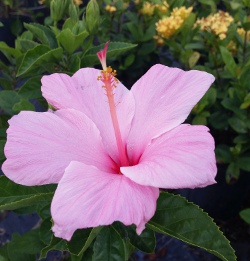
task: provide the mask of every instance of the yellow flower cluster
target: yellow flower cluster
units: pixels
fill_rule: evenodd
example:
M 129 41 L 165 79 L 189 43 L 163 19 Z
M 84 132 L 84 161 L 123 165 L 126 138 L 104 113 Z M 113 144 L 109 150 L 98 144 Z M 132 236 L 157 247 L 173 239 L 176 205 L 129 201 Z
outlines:
M 167 2 L 168 1 L 163 1 L 162 4 L 155 4 L 151 2 L 147 2 L 149 1 L 145 2 L 144 1 L 142 9 L 140 11 L 141 14 L 149 16 L 152 16 L 155 10 L 156 9 L 157 9 L 162 13 L 164 14 L 165 13 L 168 11 L 169 6 Z
M 110 5 L 106 5 L 105 10 L 109 12 L 110 13 L 116 12 L 117 10 L 118 9 L 114 6 Z
M 177 7 L 173 9 L 171 13 L 171 16 L 175 17 L 179 17 L 183 19 L 184 20 L 189 16 L 192 11 L 193 7 L 185 8 L 187 7 L 183 7 L 177 8 Z
M 190 14 L 192 10 L 192 7 L 187 8 L 185 7 L 181 7 L 179 8 L 174 8 L 169 17 L 165 17 L 159 20 L 156 24 L 156 30 L 158 34 L 158 37 L 168 39 L 180 28 L 184 21 Z M 161 38 L 157 38 L 158 41 Z
M 210 14 L 208 17 L 199 19 L 196 21 L 195 26 L 200 26 L 200 29 L 203 31 L 208 31 L 213 33 L 219 37 L 222 40 L 226 38 L 226 36 L 228 29 L 228 28 L 232 21 L 233 23 L 233 17 L 228 14 L 230 13 L 225 12 L 220 10 L 219 12 L 214 14 Z
M 246 31 L 242 28 L 238 28 L 237 31 L 240 36 L 241 36 L 244 40 L 246 36 L 246 40 L 249 41 L 250 41 L 250 31 L 247 31 L 247 34 Z
M 162 4 L 156 4 L 155 7 L 163 14 L 167 13 L 168 9 L 169 9 L 169 5 L 168 5 L 167 1 L 163 1 Z

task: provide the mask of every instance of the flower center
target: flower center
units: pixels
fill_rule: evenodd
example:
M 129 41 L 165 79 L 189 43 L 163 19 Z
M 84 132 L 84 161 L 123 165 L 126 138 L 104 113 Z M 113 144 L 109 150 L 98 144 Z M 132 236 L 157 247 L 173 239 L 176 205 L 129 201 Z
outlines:
M 115 77 L 116 75 L 116 70 L 113 70 L 110 66 L 106 68 L 106 57 L 107 45 L 106 43 L 104 50 L 102 50 L 97 54 L 103 66 L 103 69 L 100 76 L 96 79 L 102 81 L 103 85 L 102 87 L 105 89 L 108 100 L 109 108 L 116 140 L 119 156 L 120 162 L 120 166 L 129 166 L 129 162 L 126 151 L 126 148 L 123 142 L 121 134 L 118 120 L 117 116 L 116 107 L 114 99 L 114 90 L 119 82 L 117 78 Z M 105 58 L 105 63 L 104 61 Z

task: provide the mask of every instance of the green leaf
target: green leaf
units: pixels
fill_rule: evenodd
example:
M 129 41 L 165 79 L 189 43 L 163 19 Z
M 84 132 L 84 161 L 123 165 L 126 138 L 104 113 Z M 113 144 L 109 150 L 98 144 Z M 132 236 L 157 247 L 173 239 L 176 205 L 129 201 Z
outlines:
M 92 260 L 99 260 L 118 261 L 125 261 L 126 253 L 125 245 L 122 239 L 117 231 L 111 226 L 109 227 L 104 227 L 98 235 L 94 244 L 93 248 L 94 252 Z
M 216 10 L 216 5 L 214 0 L 198 0 L 199 2 L 203 4 L 208 5 L 211 7 L 212 12 L 215 12 Z
M 53 196 L 55 189 L 55 185 L 32 186 L 23 186 L 15 183 L 11 181 L 4 176 L 0 176 L 0 210 L 12 210 L 40 203 L 41 202 L 46 202 L 46 201 L 50 202 Z
M 39 44 L 31 40 L 25 39 L 20 39 L 20 38 L 16 40 L 16 48 L 20 50 L 20 51 L 24 53 L 31 49 L 32 49 L 38 45 L 39 45 Z
M 57 34 L 57 39 L 60 43 L 65 49 L 65 50 L 71 54 L 79 47 L 83 44 L 83 42 L 89 34 L 87 31 L 84 31 L 79 34 L 76 35 L 72 33 L 70 29 L 67 28 L 67 29 L 62 30 L 58 36 Z
M 233 77 L 237 78 L 237 65 L 234 60 L 231 54 L 226 47 L 222 46 L 220 46 L 220 50 L 222 57 L 223 60 L 226 66 L 226 67 Z
M 19 95 L 25 99 L 33 99 L 40 98 L 42 97 L 41 88 L 41 76 L 37 76 L 39 77 L 33 77 L 28 79 L 20 88 L 18 92 Z
M 145 228 L 139 236 L 137 235 L 135 225 L 130 226 L 126 226 L 119 222 L 115 222 L 112 226 L 115 228 L 124 239 L 128 238 L 130 243 L 131 244 L 138 249 L 146 253 L 152 253 L 154 252 L 156 243 L 155 238 L 155 232 L 148 228 Z
M 233 128 L 232 129 L 239 133 L 243 133 L 243 134 L 248 132 L 248 127 L 245 121 L 242 120 L 237 117 L 234 116 L 228 119 L 228 121 L 229 125 Z
M 4 160 L 5 159 L 4 148 L 6 141 L 7 140 L 0 140 L 0 160 Z
M 12 109 L 17 113 L 19 113 L 19 112 L 24 110 L 29 111 L 35 111 L 35 108 L 33 104 L 27 100 L 21 100 L 21 101 L 15 104 Z
M 153 22 L 147 29 L 145 33 L 143 34 L 143 38 L 140 39 L 140 41 L 145 42 L 150 41 L 156 33 L 155 26 L 155 25 Z
M 7 114 L 12 115 L 16 114 L 15 113 L 12 108 L 16 103 L 20 101 L 20 97 L 15 91 L 5 90 L 0 92 L 0 108 L 4 110 Z
M 13 82 L 12 84 L 11 80 L 4 78 L 0 78 L 0 86 L 5 90 L 12 90 L 13 88 L 12 86 Z
M 125 69 L 126 68 L 133 64 L 133 63 L 135 59 L 135 55 L 133 54 L 128 55 L 125 59 L 124 64 Z
M 137 46 L 136 44 L 125 43 L 121 42 L 110 42 L 109 45 L 107 53 L 107 59 L 114 59 L 119 55 Z M 82 67 L 91 66 L 95 65 L 100 63 L 98 58 L 97 56 L 97 52 L 104 48 L 104 44 L 97 46 L 92 48 L 88 50 L 82 59 Z
M 57 42 L 55 35 L 53 31 L 47 27 L 40 24 L 34 23 L 24 23 L 24 27 L 30 31 L 41 43 L 47 45 L 53 49 L 57 48 L 58 47 Z
M 37 255 L 44 246 L 44 244 L 40 241 L 39 237 L 39 233 L 38 229 L 36 229 L 28 232 L 22 236 L 21 236 L 17 233 L 12 234 L 12 240 L 1 248 L 0 250 L 0 254 L 9 261 L 37 261 L 36 257 Z
M 207 121 L 206 117 L 200 115 L 196 115 L 192 121 L 192 124 L 195 125 L 207 125 Z
M 10 47 L 4 42 L 1 41 L 0 44 L 0 51 L 4 53 L 4 54 L 8 59 L 9 55 L 10 55 L 14 57 L 15 58 L 19 57 L 21 54 L 22 53 L 18 50 L 14 48 Z
M 188 64 L 190 68 L 193 68 L 196 64 L 198 61 L 200 57 L 200 53 L 198 52 L 193 52 L 192 54 L 188 59 Z
M 242 28 L 243 27 L 245 31 L 249 31 L 250 29 L 250 22 L 246 22 L 242 24 Z
M 73 54 L 70 58 L 69 65 L 68 69 L 69 71 L 70 72 L 75 73 L 77 71 L 81 68 L 81 60 L 78 53 Z
M 240 168 L 244 170 L 249 172 L 250 170 L 250 158 L 248 157 L 240 157 L 237 159 L 237 163 Z
M 49 245 L 43 248 L 40 253 L 40 258 L 46 258 L 48 252 L 52 250 L 66 251 L 68 250 L 67 247 L 66 241 L 60 238 L 55 237 L 53 236 Z
M 226 172 L 226 181 L 229 185 L 232 180 L 238 180 L 240 174 L 240 170 L 238 164 L 234 162 L 231 162 L 228 166 Z
M 213 254 L 225 261 L 235 261 L 236 257 L 233 250 L 230 245 L 228 240 L 224 236 L 212 219 L 197 206 L 189 202 L 184 198 L 178 195 L 174 195 L 166 192 L 162 192 L 158 200 L 156 213 L 146 226 L 157 232 L 169 235 L 192 245 L 200 247 Z
M 246 208 L 248 209 L 245 209 L 241 211 L 240 212 L 239 214 L 242 219 L 247 223 L 250 224 L 250 208 Z
M 250 93 L 249 93 L 245 96 L 244 100 L 245 101 L 241 104 L 240 109 L 246 109 L 250 107 Z
M 216 161 L 219 163 L 230 163 L 232 161 L 232 157 L 229 147 L 226 145 L 218 145 L 215 150 L 216 156 Z
M 20 76 L 28 72 L 37 67 L 42 66 L 45 68 L 44 71 L 47 69 L 45 67 L 47 63 L 53 63 L 60 60 L 62 56 L 63 51 L 61 47 L 52 50 L 48 47 L 44 45 L 39 45 L 34 48 L 30 50 L 25 54 L 23 58 L 20 66 L 17 73 L 17 76 Z
M 73 254 L 76 255 L 80 255 L 89 247 L 92 242 L 97 236 L 102 229 L 104 227 L 99 226 L 99 227 L 85 229 L 77 230 L 74 234 L 71 240 L 67 243 L 69 251 Z
M 224 98 L 221 103 L 223 106 L 224 107 L 229 110 L 233 111 L 238 117 L 242 119 L 246 119 L 247 117 L 247 116 L 246 112 L 242 109 L 238 108 L 240 107 L 240 102 L 238 101 L 234 98 Z
M 35 255 L 40 252 L 41 249 L 45 246 L 43 242 L 40 241 L 39 233 L 39 229 L 35 229 L 26 233 L 22 236 L 15 234 L 14 238 L 13 236 L 11 241 L 12 247 L 17 252 L 22 253 L 33 254 Z
M 11 21 L 10 29 L 12 34 L 15 34 L 13 35 L 17 36 L 21 33 L 23 29 L 23 25 L 22 21 L 19 20 L 19 19 L 15 19 Z
M 52 239 L 53 235 L 51 228 L 52 224 L 51 219 L 51 217 L 44 219 L 43 222 L 41 224 L 39 233 L 40 237 L 41 240 L 44 244 L 49 245 Z

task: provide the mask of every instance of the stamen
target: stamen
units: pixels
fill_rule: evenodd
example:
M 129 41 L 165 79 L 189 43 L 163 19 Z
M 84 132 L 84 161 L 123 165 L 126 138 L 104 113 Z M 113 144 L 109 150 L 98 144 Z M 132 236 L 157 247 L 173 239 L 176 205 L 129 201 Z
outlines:
M 108 46 L 108 43 L 106 43 L 105 48 L 99 52 L 97 54 L 103 67 L 103 71 L 102 69 L 101 73 L 102 74 L 97 77 L 97 80 L 101 80 L 104 85 L 101 87 L 105 89 L 108 100 L 109 107 L 112 121 L 116 139 L 117 147 L 118 149 L 120 162 L 121 166 L 129 166 L 129 163 L 125 147 L 122 140 L 119 124 L 116 111 L 116 106 L 114 100 L 114 94 L 113 90 L 117 87 L 117 85 L 119 82 L 117 78 L 115 77 L 116 75 L 116 70 L 113 70 L 110 66 L 106 68 L 106 54 Z

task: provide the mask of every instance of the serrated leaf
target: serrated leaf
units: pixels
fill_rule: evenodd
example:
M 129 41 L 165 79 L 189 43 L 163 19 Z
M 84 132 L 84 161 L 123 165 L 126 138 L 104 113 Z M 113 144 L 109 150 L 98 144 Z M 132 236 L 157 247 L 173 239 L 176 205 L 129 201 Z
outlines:
M 92 242 L 97 236 L 102 229 L 104 227 L 99 226 L 99 227 L 85 229 L 77 230 L 73 235 L 72 239 L 68 242 L 67 243 L 68 248 L 71 253 L 75 255 L 80 255 L 89 247 Z
M 38 230 L 36 229 L 28 232 L 22 236 L 21 236 L 17 233 L 12 234 L 12 240 L 3 247 L 5 248 L 1 248 L 1 254 L 9 261 L 36 261 L 36 257 L 37 255 L 44 246 L 44 244 L 40 241 L 39 236 Z
M 213 254 L 225 261 L 235 261 L 236 257 L 234 251 L 231 247 L 228 240 L 224 236 L 212 219 L 197 206 L 189 202 L 184 198 L 178 195 L 174 195 L 166 192 L 162 192 L 158 200 L 156 213 L 146 226 L 160 233 L 166 234 L 181 240 L 189 244 L 200 247 Z
M 92 260 L 99 260 L 118 261 L 125 261 L 126 259 L 126 252 L 125 245 L 121 237 L 117 231 L 111 226 L 104 227 L 98 235 L 94 244 L 93 248 L 94 252 Z
M 44 244 L 49 245 L 52 239 L 53 235 L 52 231 L 51 230 L 52 223 L 51 222 L 51 216 L 50 218 L 46 218 L 41 224 L 39 232 L 39 235 L 41 240 Z
M 28 232 L 21 236 L 20 236 L 17 234 L 16 233 L 16 237 L 12 237 L 11 244 L 12 242 L 12 247 L 14 248 L 16 252 L 22 253 L 33 254 L 35 255 L 40 252 L 41 249 L 44 248 L 45 244 L 40 241 L 39 233 L 39 229 L 34 229 L 30 231 L 28 231 Z
M 71 54 L 79 47 L 83 44 L 83 42 L 89 34 L 87 31 L 84 31 L 79 34 L 76 35 L 72 33 L 70 29 L 67 28 L 67 29 L 62 30 L 58 36 L 57 34 L 57 39 L 60 43 L 65 49 L 65 50 Z
M 33 99 L 40 98 L 42 97 L 41 88 L 41 76 L 37 76 L 39 77 L 33 77 L 28 79 L 20 88 L 18 92 L 19 95 L 26 99 Z
M 34 48 L 30 50 L 25 54 L 23 58 L 20 66 L 17 73 L 17 76 L 20 76 L 34 69 L 39 66 L 46 66 L 47 63 L 52 63 L 58 61 L 62 57 L 62 53 L 63 51 L 61 47 L 52 50 L 48 47 L 44 45 L 39 45 Z
M 57 48 L 58 47 L 55 35 L 53 31 L 47 27 L 40 24 L 34 23 L 24 23 L 24 27 L 30 31 L 41 43 L 49 46 L 53 49 Z
M 135 225 L 130 226 L 126 226 L 120 222 L 117 221 L 112 224 L 114 228 L 121 236 L 124 240 L 128 240 L 130 242 L 127 242 L 127 247 L 132 248 L 130 249 L 134 251 L 133 252 L 137 249 L 138 249 L 146 253 L 150 253 L 154 252 L 156 244 L 155 233 L 155 232 L 148 228 L 145 228 L 140 235 L 137 234 Z
M 12 108 L 13 108 L 14 104 L 15 104 L 20 101 L 20 97 L 15 91 L 5 90 L 0 92 L 0 108 L 6 112 L 6 113 L 10 115 L 14 115 L 15 113 Z
M 32 186 L 23 186 L 15 183 L 11 181 L 4 176 L 0 176 L 0 210 L 12 210 L 32 205 L 37 204 L 41 202 L 48 201 L 50 202 L 53 196 L 55 189 L 55 185 Z
M 67 247 L 66 241 L 60 238 L 55 237 L 53 236 L 49 245 L 43 248 L 40 253 L 40 259 L 42 258 L 46 258 L 48 252 L 52 250 L 66 251 L 68 250 Z
M 107 59 L 113 59 L 125 52 L 137 46 L 136 44 L 125 43 L 121 42 L 110 42 L 109 45 L 107 53 Z M 92 66 L 100 63 L 96 54 L 102 49 L 104 48 L 104 44 L 101 45 L 97 46 L 92 48 L 88 50 L 82 59 L 82 67 Z

